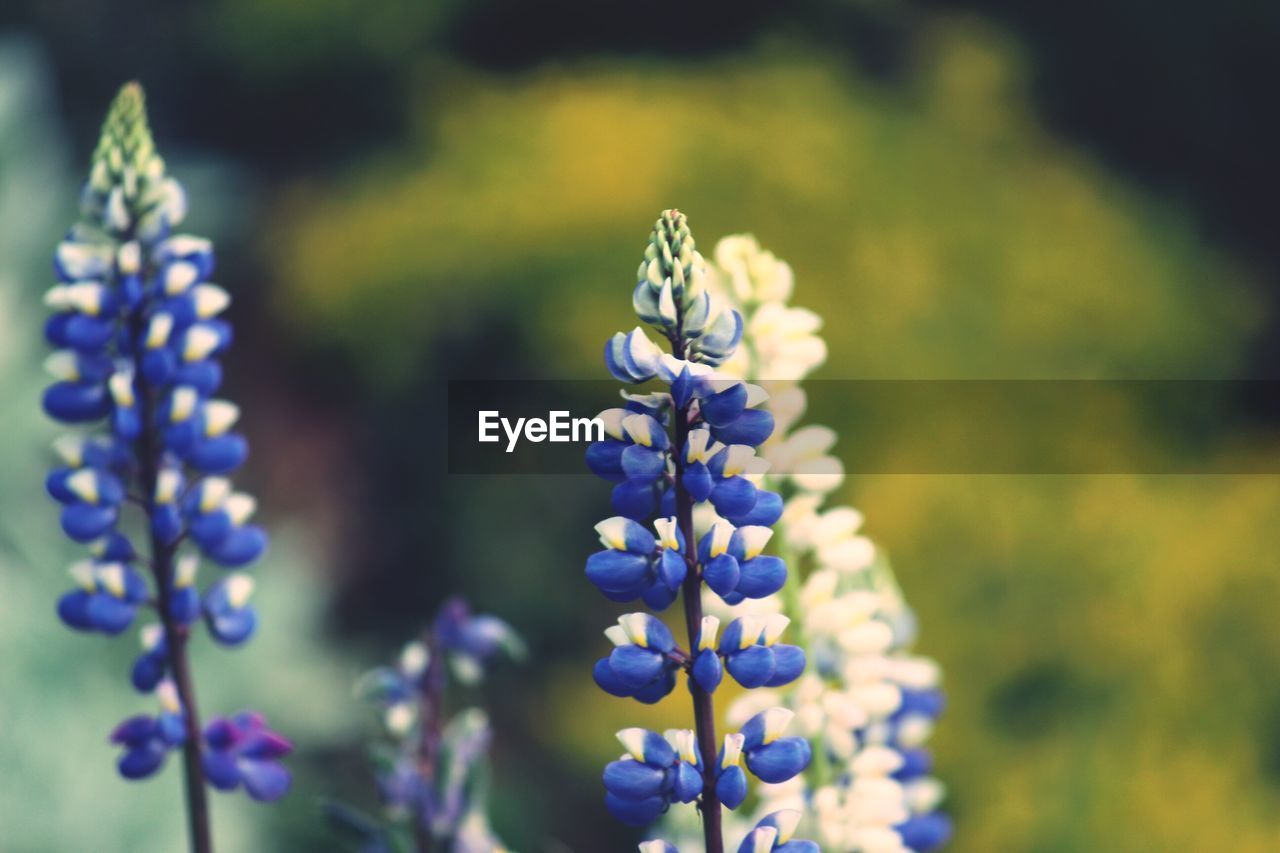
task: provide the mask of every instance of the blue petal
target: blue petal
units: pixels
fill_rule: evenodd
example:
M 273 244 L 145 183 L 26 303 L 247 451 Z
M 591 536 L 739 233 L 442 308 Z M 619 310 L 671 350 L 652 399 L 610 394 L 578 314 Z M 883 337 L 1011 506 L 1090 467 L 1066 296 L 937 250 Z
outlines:
M 45 412 L 54 419 L 66 423 L 84 423 L 100 420 L 110 413 L 113 404 L 105 383 L 71 382 L 63 381 L 53 384 L 45 391 L 42 402 Z
M 668 780 L 668 772 L 662 769 L 650 766 L 630 758 L 610 762 L 604 770 L 603 779 L 606 790 L 620 798 L 630 800 L 641 800 L 661 795 L 665 790 Z
M 746 798 L 747 790 L 747 778 L 741 767 L 735 765 L 723 770 L 717 780 L 716 789 L 717 795 L 723 805 L 730 810 L 736 810 Z
M 608 792 L 605 797 L 605 805 L 609 812 L 622 823 L 632 826 L 641 826 L 649 824 L 665 811 L 667 803 L 664 797 L 653 797 L 642 800 L 628 800 L 620 798 Z
M 208 549 L 222 542 L 231 532 L 234 526 L 229 514 L 224 510 L 218 509 L 211 512 L 195 514 L 189 521 L 189 531 L 193 540 L 203 549 Z
M 671 384 L 671 392 L 674 405 L 679 409 L 685 408 L 692 399 L 695 384 L 688 365 L 685 365 L 679 374 Z M 647 283 L 643 283 L 647 289 Z
M 159 715 L 157 719 L 157 729 L 159 738 L 170 746 L 176 746 L 185 742 L 186 738 L 185 721 L 183 715 L 165 712 Z
M 174 374 L 173 381 L 175 385 L 185 385 L 194 387 L 202 397 L 209 397 L 220 387 L 222 380 L 222 369 L 220 364 L 212 359 L 192 363 L 182 364 Z
M 695 800 L 703 792 L 704 782 L 702 775 L 694 765 L 682 761 L 677 765 L 672 793 L 675 799 L 683 803 L 689 803 Z
M 588 557 L 586 565 L 586 575 L 591 582 L 604 591 L 621 593 L 636 589 L 644 584 L 651 570 L 651 564 L 647 557 L 625 551 L 608 549 L 594 553 Z
M 682 555 L 670 549 L 664 549 L 659 563 L 660 575 L 664 584 L 672 591 L 678 590 L 688 573 L 688 564 Z
M 773 650 L 764 646 L 754 645 L 728 656 L 726 660 L 726 667 L 735 680 L 745 688 L 752 689 L 764 686 L 773 677 L 775 666 Z
M 69 489 L 66 484 L 69 478 L 76 470 L 63 467 L 51 470 L 46 477 L 45 484 L 46 492 L 57 501 L 66 504 L 80 501 L 80 497 Z
M 97 317 L 80 314 L 72 314 L 63 328 L 63 336 L 69 346 L 78 350 L 89 352 L 100 349 L 109 343 L 116 330 L 114 318 L 106 316 Z
M 140 435 L 142 427 L 140 416 L 136 408 L 128 408 L 116 407 L 112 413 L 111 420 L 111 429 L 113 434 L 124 441 L 132 441 Z
M 136 780 L 147 778 L 161 768 L 167 755 L 167 750 L 160 741 L 152 740 L 143 745 L 129 749 L 121 757 L 118 762 L 117 767 L 121 776 L 127 779 Z
M 241 760 L 238 764 L 242 781 L 246 791 L 253 800 L 261 802 L 271 802 L 279 799 L 287 793 L 291 785 L 291 773 L 274 761 Z
M 204 473 L 215 474 L 227 473 L 239 467 L 248 456 L 248 445 L 243 436 L 233 433 L 199 441 L 191 448 L 186 458 L 191 465 Z
M 671 631 L 661 620 L 650 616 L 645 622 L 645 631 L 646 641 L 649 648 L 662 653 L 670 652 L 675 646 L 675 639 Z
M 705 565 L 703 571 L 703 579 L 711 589 L 722 596 L 736 588 L 740 579 L 740 569 L 737 559 L 726 553 L 710 560 Z
M 45 322 L 44 329 L 44 337 L 51 346 L 58 349 L 68 348 L 70 344 L 66 334 L 66 327 L 72 316 L 68 313 L 59 313 L 51 315 Z
M 787 575 L 786 563 L 780 558 L 773 555 L 761 555 L 741 563 L 741 572 L 740 579 L 736 587 L 736 591 L 748 598 L 763 598 L 780 590 L 785 583 Z
M 920 715 L 935 719 L 939 717 L 945 708 L 945 695 L 938 689 L 926 689 L 924 690 L 904 690 L 901 704 L 895 716 Z
M 69 592 L 60 597 L 57 606 L 57 612 L 61 620 L 68 626 L 74 629 L 84 631 L 90 631 L 96 628 L 89 611 L 92 595 L 84 589 L 77 589 Z
M 620 682 L 634 690 L 638 690 L 654 681 L 663 671 L 666 661 L 662 654 L 636 645 L 626 645 L 615 648 L 609 658 L 609 664 L 614 674 Z
M 904 782 L 927 775 L 931 771 L 933 764 L 932 757 L 928 750 L 920 748 L 909 748 L 898 750 L 904 762 L 901 767 L 891 775 L 899 781 Z
M 794 645 L 778 643 L 771 647 L 774 655 L 775 668 L 774 673 L 765 686 L 772 687 L 778 687 L 789 683 L 799 677 L 804 671 L 806 664 L 806 656 L 803 649 Z
M 646 763 L 661 767 L 671 767 L 677 763 L 678 757 L 675 750 L 663 736 L 651 730 L 647 730 L 644 735 L 643 756 Z
M 704 397 L 700 404 L 700 410 L 705 421 L 713 427 L 723 426 L 731 423 L 740 417 L 745 410 L 748 394 L 745 384 L 738 382 L 723 390 Z
M 132 567 L 125 565 L 123 569 L 123 577 L 125 589 L 124 600 L 135 605 L 145 602 L 150 596 L 150 590 L 147 582 L 139 572 Z
M 257 618 L 255 609 L 249 606 L 236 610 L 230 610 L 219 613 L 207 613 L 206 618 L 209 630 L 212 636 L 221 643 L 232 646 L 240 644 L 248 640 L 256 630 Z
M 648 555 L 653 554 L 657 547 L 654 535 L 649 528 L 629 518 L 624 527 L 624 533 L 623 537 L 625 550 L 635 554 Z
M 717 647 L 720 653 L 726 655 L 736 653 L 742 646 L 743 621 L 741 617 L 732 620 L 722 633 Z
M 643 520 L 653 515 L 657 502 L 655 488 L 652 482 L 636 480 L 628 480 L 617 485 L 613 490 L 611 498 L 612 507 L 615 512 L 630 519 Z
M 141 372 L 146 381 L 154 386 L 161 386 L 167 384 L 173 376 L 177 366 L 177 359 L 173 352 L 166 348 L 148 350 L 141 358 Z
M 644 591 L 641 597 L 647 607 L 658 612 L 662 612 L 673 603 L 677 595 L 677 590 L 670 588 L 660 579 L 655 579 L 653 583 Z
M 101 560 L 111 562 L 128 562 L 134 560 L 137 554 L 128 537 L 117 531 L 112 531 L 108 536 L 100 556 Z
M 608 481 L 617 482 L 623 481 L 626 477 L 623 472 L 621 459 L 623 451 L 629 447 L 627 443 L 613 439 L 607 439 L 600 441 L 594 442 L 588 446 L 585 456 L 587 466 L 594 474 Z
M 110 735 L 110 742 L 118 744 L 123 744 L 129 747 L 138 747 L 155 738 L 157 734 L 157 726 L 155 718 L 144 715 L 137 715 L 121 722 Z
M 913 816 L 895 828 L 902 838 L 903 844 L 913 850 L 922 852 L 934 850 L 946 844 L 950 839 L 952 832 L 951 820 L 942 812 L 934 812 L 929 814 Z
M 710 494 L 710 500 L 719 515 L 726 517 L 737 516 L 750 512 L 754 506 L 757 499 L 757 488 L 744 477 L 734 476 L 725 479 L 715 485 Z
M 135 660 L 131 673 L 131 682 L 138 691 L 144 693 L 150 693 L 165 676 L 167 669 L 167 660 L 163 650 L 159 653 L 153 651 L 142 654 Z
M 727 445 L 735 444 L 756 447 L 764 443 L 774 430 L 774 419 L 770 411 L 759 409 L 750 409 L 742 412 L 733 422 L 719 426 L 713 425 L 711 429 L 713 437 Z
M 807 767 L 811 758 L 811 749 L 808 741 L 801 737 L 783 737 L 769 744 L 745 752 L 746 763 L 751 772 L 764 782 L 776 784 L 789 780 Z
M 234 790 L 240 784 L 240 774 L 234 757 L 230 751 L 221 751 L 214 749 L 205 749 L 202 762 L 206 778 L 211 785 L 219 790 L 228 791 Z
M 659 478 L 666 469 L 666 457 L 663 452 L 652 448 L 639 445 L 631 445 L 625 449 L 621 456 L 621 464 L 625 474 L 628 479 L 651 482 Z
M 765 732 L 765 713 L 761 712 L 753 716 L 739 729 L 744 738 L 743 750 L 753 750 L 762 744 Z
M 170 600 L 170 613 L 176 621 L 182 624 L 189 624 L 200 618 L 201 604 L 199 592 L 195 587 L 185 587 L 173 590 Z
M 171 504 L 155 506 L 151 514 L 151 530 L 163 544 L 172 544 L 181 534 L 183 530 L 181 515 L 177 507 Z
M 88 615 L 94 627 L 103 632 L 112 635 L 121 633 L 131 625 L 136 613 L 136 606 L 107 594 L 91 594 L 88 606 Z
M 685 468 L 682 478 L 682 483 L 695 502 L 702 502 L 707 500 L 715 484 L 711 474 L 706 465 L 701 462 L 692 462 Z
M 692 676 L 699 686 L 708 693 L 713 693 L 723 678 L 723 669 L 718 655 L 712 649 L 703 649 L 695 659 L 692 669 Z
M 194 418 L 189 419 L 167 426 L 163 433 L 163 440 L 165 447 L 174 452 L 183 455 L 188 454 L 200 439 L 198 428 Z
M 609 664 L 609 657 L 598 659 L 593 668 L 593 678 L 598 686 L 607 693 L 616 697 L 625 698 L 632 696 L 635 691 L 624 683 L 614 673 Z
M 761 489 L 757 493 L 755 503 L 748 513 L 738 516 L 725 518 L 737 527 L 752 525 L 769 527 L 776 523 L 783 513 L 783 502 L 781 496 L 776 493 Z
M 205 548 L 205 553 L 214 561 L 225 567 L 239 567 L 255 561 L 266 549 L 268 544 L 268 536 L 262 528 L 254 525 L 245 525 L 236 528 L 216 545 Z
M 636 691 L 633 698 L 644 704 L 656 704 L 672 692 L 676 683 L 675 670 L 668 668 L 652 683 Z
M 821 853 L 821 849 L 817 843 L 807 840 L 795 839 L 781 845 L 776 845 L 773 849 L 773 853 Z

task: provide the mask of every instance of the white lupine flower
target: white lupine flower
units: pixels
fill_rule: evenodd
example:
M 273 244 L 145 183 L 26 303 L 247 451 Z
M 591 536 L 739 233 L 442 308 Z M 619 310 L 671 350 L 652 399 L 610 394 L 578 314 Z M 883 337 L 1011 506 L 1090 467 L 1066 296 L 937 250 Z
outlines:
M 715 284 L 737 303 L 747 304 L 752 303 L 785 302 L 790 296 L 795 281 L 790 266 L 769 252 L 762 250 L 755 238 L 749 235 L 738 235 L 721 239 L 715 249 Z
M 726 608 L 716 595 L 705 598 L 704 611 L 724 619 L 781 612 L 788 616 L 808 655 L 809 669 L 788 687 L 750 692 L 730 705 L 727 722 L 736 726 L 768 707 L 781 706 L 795 713 L 792 729 L 813 741 L 815 762 L 827 762 L 820 777 L 834 781 L 815 788 L 816 774 L 798 776 L 782 785 L 760 785 L 757 818 L 786 807 L 801 810 L 805 816 L 801 831 L 830 853 L 909 853 L 895 827 L 913 816 L 935 812 L 945 789 L 935 778 L 919 777 L 902 783 L 891 775 L 904 765 L 903 750 L 924 745 L 934 726 L 928 712 L 897 714 L 906 697 L 937 688 L 941 675 L 936 663 L 905 651 L 914 636 L 914 621 L 883 558 L 862 531 L 863 515 L 851 507 L 827 507 L 825 496 L 843 482 L 843 466 L 832 453 L 837 436 L 827 427 L 800 424 L 808 402 L 799 382 L 827 356 L 817 314 L 785 305 L 793 285 L 791 269 L 748 237 L 731 237 L 718 244 L 710 287 L 744 315 L 744 337 L 735 357 L 721 364 L 718 374 L 753 381 L 770 380 L 767 407 L 774 417 L 775 433 L 759 450 L 770 469 L 751 478 L 765 489 L 790 489 L 773 543 L 795 568 L 791 587 L 774 596 Z M 668 821 L 683 849 L 700 850 L 700 838 L 680 832 L 678 816 Z M 719 520 L 709 509 L 694 518 L 699 538 Z

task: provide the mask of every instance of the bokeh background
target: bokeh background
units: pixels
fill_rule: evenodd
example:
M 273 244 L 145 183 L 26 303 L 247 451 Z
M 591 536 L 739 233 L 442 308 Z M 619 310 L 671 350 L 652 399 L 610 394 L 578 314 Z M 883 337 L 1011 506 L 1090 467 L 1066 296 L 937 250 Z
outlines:
M 215 236 L 239 334 L 227 373 L 255 451 L 246 476 L 278 541 L 259 571 L 261 639 L 240 652 L 195 649 L 203 705 L 260 707 L 299 743 L 296 793 L 274 809 L 218 797 L 215 826 L 227 850 L 349 850 L 319 818 L 322 797 L 374 806 L 361 744 L 376 728 L 349 688 L 357 673 L 389 656 L 454 591 L 515 624 L 534 649 L 530 662 L 501 671 L 474 699 L 489 702 L 496 725 L 494 822 L 516 850 L 625 850 L 634 838 L 605 817 L 597 774 L 618 727 L 683 717 L 679 696 L 646 713 L 595 691 L 587 675 L 614 612 L 580 575 L 608 489 L 586 477 L 447 477 L 441 451 L 445 379 L 601 377 L 600 341 L 628 324 L 631 277 L 653 217 L 666 206 L 686 210 L 702 245 L 748 230 L 796 268 L 798 302 L 824 315 L 831 356 L 820 378 L 1273 378 L 1280 347 L 1280 242 L 1276 238 L 1280 6 L 1256 2 L 1015 4 L 989 0 L 814 0 L 671 5 L 509 0 L 216 0 L 212 2 L 7 0 L 0 11 L 0 828 L 3 851 L 172 851 L 182 846 L 178 770 L 142 787 L 117 780 L 105 732 L 140 704 L 125 682 L 130 645 L 69 635 L 52 615 L 72 555 L 40 490 L 44 448 L 56 430 L 38 414 L 41 306 L 50 249 L 75 213 L 74 192 L 111 94 L 128 78 L 146 85 L 159 147 L 192 196 L 191 229 Z M 857 448 L 845 446 L 845 498 L 868 515 L 868 532 L 889 551 L 923 627 L 921 648 L 944 665 L 952 705 L 934 742 L 958 829 L 954 851 L 1272 851 L 1280 849 L 1280 483 L 1275 476 L 860 476 Z M 1223 443 L 1275 449 L 1276 399 L 1239 394 L 1220 416 Z M 895 423 L 907 448 L 963 425 Z M 1122 441 L 1177 445 L 1176 430 L 1148 424 Z

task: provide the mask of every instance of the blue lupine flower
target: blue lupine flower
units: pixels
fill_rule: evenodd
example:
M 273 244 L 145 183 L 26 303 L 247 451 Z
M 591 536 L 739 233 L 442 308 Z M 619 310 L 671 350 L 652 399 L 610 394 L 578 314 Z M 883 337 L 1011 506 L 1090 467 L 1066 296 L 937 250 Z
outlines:
M 741 315 L 716 303 L 706 288 L 704 265 L 682 214 L 667 210 L 656 223 L 639 269 L 631 303 L 638 317 L 665 338 L 671 351 L 662 350 L 641 327 L 615 334 L 604 346 L 605 366 L 615 378 L 630 385 L 659 380 L 667 389 L 624 396 L 625 405 L 601 413 L 606 437 L 587 448 L 586 463 L 592 471 L 612 484 L 612 516 L 595 527 L 604 548 L 588 557 L 585 575 L 611 601 L 643 600 L 653 610 L 663 610 L 683 593 L 687 652 L 660 620 L 642 613 L 627 614 L 608 633 L 616 648 L 592 670 L 598 686 L 614 695 L 654 703 L 672 692 L 683 670 L 693 700 L 700 745 L 689 732 L 687 759 L 653 732 L 626 729 L 629 756 L 605 769 L 606 803 L 611 813 L 628 824 L 648 823 L 666 810 L 672 801 L 700 801 L 708 853 L 723 852 L 719 807 L 737 808 L 747 796 L 745 766 L 766 782 L 788 780 L 807 765 L 810 751 L 804 739 L 779 736 L 786 712 L 779 708 L 748 723 L 741 733 L 727 735 L 717 755 L 712 697 L 726 670 L 744 686 L 782 685 L 797 678 L 806 658 L 797 647 L 777 643 L 787 621 L 734 621 L 717 646 L 718 619 L 701 616 L 703 583 L 730 604 L 774 594 L 787 580 L 783 560 L 763 553 L 782 510 L 782 497 L 757 485 L 767 466 L 755 451 L 773 432 L 774 417 L 760 406 L 768 397 L 761 388 L 717 375 L 714 369 L 732 355 L 744 331 Z M 710 529 L 695 534 L 693 509 L 703 503 L 719 516 Z
M 117 764 L 120 774 L 128 780 L 140 780 L 151 776 L 162 767 L 170 750 L 183 744 L 186 739 L 185 714 L 179 701 L 177 691 L 172 681 L 162 681 L 155 686 L 155 693 L 161 704 L 161 712 L 155 716 L 140 715 L 124 720 L 113 732 L 109 740 L 122 746 L 124 750 Z
M 767 616 L 745 616 L 734 620 L 726 630 L 719 644 L 719 652 L 724 657 L 725 667 L 733 678 L 746 688 L 784 686 L 799 677 L 805 666 L 805 653 L 800 647 L 776 642 L 791 621 L 780 613 Z
M 151 693 L 168 675 L 169 661 L 167 644 L 165 643 L 163 627 L 159 624 L 151 624 L 141 630 L 140 635 L 143 651 L 135 660 L 131 672 L 131 682 L 140 693 Z
M 380 755 L 375 774 L 378 793 L 393 826 L 387 828 L 372 820 L 360 819 L 345 808 L 330 808 L 330 817 L 366 838 L 370 851 L 398 848 L 399 830 L 410 830 L 419 837 L 433 839 L 443 849 L 482 852 L 503 849 L 487 825 L 483 786 L 477 781 L 483 773 L 491 735 L 487 716 L 478 708 L 465 709 L 444 724 L 445 705 L 450 673 L 467 682 L 477 681 L 500 657 L 519 658 L 525 654 L 524 643 L 507 623 L 492 615 L 473 614 L 465 601 L 457 598 L 446 601 L 422 640 L 406 644 L 396 664 L 367 672 L 357 684 L 357 691 L 377 706 L 394 743 Z
M 231 718 L 215 718 L 203 730 L 205 746 L 203 765 L 209 783 L 220 790 L 230 791 L 242 786 L 251 798 L 258 801 L 274 801 L 283 796 L 291 786 L 291 773 L 278 762 L 292 752 L 293 746 L 287 739 L 269 729 L 262 715 L 254 712 L 242 712 Z
M 688 572 L 688 566 L 683 555 L 684 539 L 673 519 L 655 519 L 656 537 L 637 521 L 621 516 L 615 516 L 596 524 L 596 530 L 605 549 L 592 555 L 587 561 L 586 574 L 605 596 L 615 601 L 629 602 L 641 597 L 649 606 L 662 611 L 673 601 Z
M 945 709 L 945 696 L 939 688 L 912 688 L 902 687 L 900 705 L 887 722 L 883 733 L 886 743 L 897 750 L 901 763 L 892 776 L 905 786 L 926 784 L 933 767 L 932 756 L 928 749 L 915 745 L 923 740 L 922 731 L 930 731 Z M 950 817 L 938 810 L 935 803 L 918 812 L 914 807 L 911 816 L 894 827 L 908 848 L 922 853 L 942 847 L 949 841 L 952 833 L 952 823 Z
M 742 754 L 745 737 L 740 733 L 725 735 L 723 746 L 718 754 L 715 769 L 715 790 L 720 803 L 730 810 L 736 810 L 746 798 L 748 791 L 746 775 L 741 766 Z
M 787 737 L 781 736 L 795 716 L 793 711 L 780 707 L 775 707 L 755 715 L 743 725 L 740 731 L 744 739 L 742 750 L 748 769 L 764 782 L 775 784 L 786 781 L 807 767 L 811 759 L 811 749 L 807 739 L 800 737 Z
M 648 704 L 656 703 L 672 691 L 676 683 L 676 673 L 684 661 L 676 651 L 675 639 L 666 625 L 656 618 L 645 613 L 630 613 L 619 618 L 618 624 L 607 629 L 605 634 L 615 645 L 613 652 L 596 663 L 593 674 L 597 684 L 608 693 L 621 697 L 633 697 Z
M 198 711 L 185 693 L 192 681 L 185 647 L 202 617 L 214 639 L 230 646 L 246 641 L 258 621 L 247 600 L 253 581 L 241 574 L 215 580 L 202 592 L 197 585 L 198 552 L 223 567 L 244 567 L 258 558 L 267 546 L 266 532 L 248 522 L 256 507 L 253 498 L 234 491 L 225 476 L 245 462 L 248 444 L 233 428 L 240 414 L 235 404 L 214 398 L 223 377 L 217 358 L 232 344 L 232 327 L 219 317 L 231 303 L 226 291 L 208 280 L 215 266 L 210 241 L 176 232 L 187 212 L 183 187 L 166 173 L 148 129 L 141 89 L 134 83 L 122 89 L 108 114 L 80 200 L 81 218 L 56 248 L 53 267 L 57 282 L 46 294 L 45 338 L 55 350 L 45 363 L 54 380 L 43 396 L 44 411 L 57 422 L 87 427 L 94 432 L 61 437 L 53 445 L 61 462 L 46 476 L 46 490 L 61 506 L 61 525 L 68 538 L 88 546 L 91 557 L 71 567 L 76 587 L 58 600 L 58 616 L 73 629 L 118 634 L 134 624 L 144 609 L 159 619 L 141 628 L 143 647 L 129 674 L 135 689 L 159 697 L 161 714 L 127 719 L 111 737 L 125 749 L 118 768 L 127 779 L 146 778 L 161 768 L 170 749 L 182 747 L 189 777 L 227 788 L 243 785 L 254 799 L 274 800 L 288 789 L 288 774 L 276 763 L 290 748 L 256 714 L 244 713 L 200 730 Z M 206 822 L 194 816 L 207 810 L 203 783 L 189 786 L 193 848 L 211 850 Z M 140 506 L 147 554 L 136 549 L 121 517 L 127 501 Z
M 517 660 L 523 658 L 525 651 L 523 640 L 507 622 L 493 615 L 472 613 L 467 603 L 461 598 L 455 597 L 446 601 L 436 619 L 433 630 L 436 643 L 440 649 L 447 653 L 454 674 L 465 683 L 476 683 L 485 669 L 501 657 Z
M 125 563 L 85 560 L 73 564 L 69 572 L 79 587 L 63 595 L 58 602 L 57 610 L 62 621 L 70 627 L 83 631 L 97 631 L 111 635 L 120 634 L 132 624 L 139 608 L 147 601 L 149 592 L 146 582 L 138 572 Z
M 666 810 L 673 801 L 690 803 L 702 792 L 703 782 L 696 740 L 692 730 L 671 731 L 667 737 L 640 727 L 621 730 L 617 736 L 627 752 L 623 757 L 606 766 L 603 777 L 606 790 L 605 806 L 619 820 L 630 825 L 640 826 L 651 822 Z
M 704 568 L 704 579 L 707 585 L 728 604 L 735 605 L 748 598 L 757 599 L 770 595 L 782 588 L 787 576 L 785 563 L 779 557 L 761 554 L 773 532 L 766 527 L 753 524 L 737 528 L 727 521 L 721 520 L 716 522 L 698 543 L 698 557 Z
M 230 646 L 238 645 L 248 639 L 257 627 L 257 613 L 248 603 L 254 585 L 252 578 L 244 574 L 234 574 L 212 585 L 205 595 L 203 606 L 206 622 L 211 636 L 220 643 Z

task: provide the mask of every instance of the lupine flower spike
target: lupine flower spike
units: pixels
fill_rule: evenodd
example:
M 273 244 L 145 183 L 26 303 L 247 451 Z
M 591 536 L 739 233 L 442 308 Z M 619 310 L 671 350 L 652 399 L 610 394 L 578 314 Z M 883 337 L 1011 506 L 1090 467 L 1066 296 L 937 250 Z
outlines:
M 267 547 L 266 533 L 249 522 L 256 506 L 252 497 L 235 491 L 226 477 L 246 460 L 247 441 L 233 430 L 239 411 L 234 404 L 214 398 L 223 377 L 217 357 L 232 343 L 231 326 L 219 317 L 231 301 L 226 291 L 209 281 L 214 262 L 210 241 L 176 231 L 186 213 L 186 195 L 156 152 L 147 123 L 141 87 L 133 83 L 122 88 L 107 117 L 80 200 L 81 218 L 58 246 L 53 260 L 57 283 L 45 297 L 52 312 L 44 334 L 55 350 L 46 363 L 55 380 L 43 397 L 44 410 L 58 422 L 83 428 L 54 442 L 59 464 L 47 475 L 47 491 L 61 506 L 61 524 L 68 537 L 87 546 L 89 557 L 70 567 L 74 588 L 59 599 L 56 612 L 74 630 L 116 635 L 153 616 L 140 630 L 142 649 L 129 676 L 137 691 L 156 695 L 160 713 L 125 720 L 110 738 L 123 749 L 117 768 L 126 779 L 143 779 L 159 771 L 171 751 L 183 752 L 192 848 L 211 850 L 206 783 L 224 791 L 242 787 L 254 800 L 276 800 L 288 790 L 291 776 L 278 762 L 292 747 L 250 711 L 201 726 L 186 647 L 203 622 L 214 641 L 231 647 L 245 642 L 257 627 L 250 576 L 241 572 L 212 577 L 202 591 L 197 576 L 202 558 L 220 570 L 240 569 L 255 561 Z M 130 502 L 142 510 L 144 535 L 135 543 L 121 521 Z
M 745 235 L 723 239 L 715 251 L 714 290 L 744 313 L 746 329 L 742 345 L 721 370 L 748 380 L 770 381 L 770 407 L 778 426 L 760 453 L 772 464 L 764 483 L 788 494 L 787 510 L 776 526 L 776 543 L 798 571 L 783 594 L 744 602 L 721 615 L 766 623 L 792 617 L 814 666 L 781 690 L 751 693 L 730 708 L 729 720 L 752 718 L 761 709 L 780 704 L 795 711 L 797 732 L 813 741 L 816 755 L 810 771 L 785 783 L 761 788 L 761 811 L 804 807 L 803 829 L 833 853 L 901 853 L 936 849 L 950 837 L 950 820 L 938 809 L 943 787 L 930 776 L 931 758 L 923 745 L 943 707 L 939 670 L 932 661 L 909 654 L 916 626 L 883 555 L 860 532 L 863 516 L 851 507 L 823 506 L 825 496 L 840 484 L 844 470 L 830 451 L 837 437 L 830 429 L 815 425 L 796 427 L 807 401 L 799 381 L 826 358 L 817 314 L 788 304 L 794 282 L 790 268 Z
M 604 347 L 605 365 L 615 378 L 630 385 L 659 380 L 666 388 L 654 394 L 623 394 L 624 405 L 601 413 L 607 437 L 588 448 L 587 464 L 594 473 L 613 483 L 611 516 L 596 526 L 602 548 L 587 559 L 586 576 L 609 599 L 620 602 L 642 601 L 651 610 L 662 611 L 682 596 L 685 648 L 659 618 L 647 613 L 628 613 L 606 632 L 615 649 L 595 665 L 594 680 L 608 693 L 649 703 L 660 701 L 683 679 L 693 698 L 694 728 L 665 734 L 632 728 L 618 733 L 627 753 L 604 770 L 605 806 L 621 821 L 638 826 L 655 820 L 674 803 L 698 803 L 707 852 L 722 853 L 721 809 L 739 807 L 748 793 L 745 768 L 768 783 L 789 780 L 809 765 L 810 749 L 802 738 L 781 736 L 791 712 L 766 712 L 723 740 L 717 739 L 713 695 L 726 672 L 744 686 L 782 685 L 796 679 L 805 668 L 804 652 L 779 641 L 787 620 L 735 620 L 717 641 L 720 621 L 703 615 L 702 592 L 705 586 L 728 605 L 771 595 L 784 585 L 787 572 L 782 559 L 763 553 L 783 508 L 780 495 L 758 487 L 766 465 L 755 451 L 773 432 L 774 419 L 761 405 L 767 397 L 761 388 L 718 374 L 716 368 L 732 356 L 744 331 L 741 314 L 711 296 L 706 269 L 683 214 L 671 209 L 658 219 L 639 268 L 631 302 L 637 316 L 667 342 L 666 352 L 640 327 L 614 336 Z M 803 849 L 777 846 L 778 828 L 768 826 L 742 850 Z M 712 506 L 720 519 L 709 530 L 694 531 L 694 509 Z M 671 849 L 653 841 L 648 849 Z
M 421 639 L 407 644 L 395 665 L 366 672 L 356 690 L 378 708 L 391 743 L 375 752 L 378 791 L 388 818 L 385 823 L 332 803 L 328 811 L 335 822 L 359 835 L 370 852 L 411 849 L 452 853 L 501 853 L 505 849 L 488 824 L 484 781 L 491 730 L 486 715 L 480 708 L 468 708 L 447 719 L 445 703 L 450 676 L 468 685 L 477 682 L 500 658 L 521 659 L 525 653 L 523 642 L 508 624 L 494 616 L 473 614 L 462 599 L 448 600 Z

